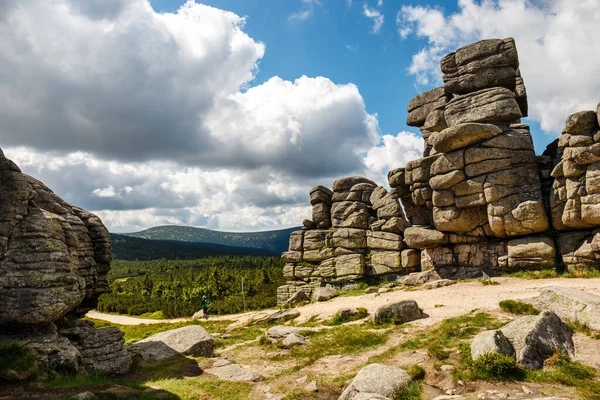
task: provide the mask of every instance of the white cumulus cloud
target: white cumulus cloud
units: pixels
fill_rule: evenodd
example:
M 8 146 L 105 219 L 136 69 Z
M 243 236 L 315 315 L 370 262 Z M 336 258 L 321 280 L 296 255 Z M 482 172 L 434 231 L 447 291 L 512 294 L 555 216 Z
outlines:
M 363 15 L 373 20 L 373 26 L 371 32 L 374 34 L 379 33 L 384 22 L 384 17 L 381 12 L 375 9 L 371 8 L 365 3 L 363 6 Z
M 600 24 L 600 2 L 596 0 L 549 0 L 539 1 L 517 0 L 488 0 L 479 2 L 472 0 L 458 0 L 458 11 L 450 13 L 440 8 L 425 6 L 403 6 L 396 17 L 400 36 L 405 39 L 411 35 L 427 39 L 427 45 L 413 56 L 409 72 L 415 76 L 419 84 L 430 86 L 440 84 L 439 61 L 443 55 L 461 46 L 481 39 L 514 37 L 519 51 L 520 67 L 528 93 L 530 118 L 540 122 L 543 131 L 555 134 L 560 132 L 568 115 L 576 111 L 595 108 L 600 100 L 600 81 L 597 76 L 600 63 L 600 42 L 597 38 L 597 31 Z

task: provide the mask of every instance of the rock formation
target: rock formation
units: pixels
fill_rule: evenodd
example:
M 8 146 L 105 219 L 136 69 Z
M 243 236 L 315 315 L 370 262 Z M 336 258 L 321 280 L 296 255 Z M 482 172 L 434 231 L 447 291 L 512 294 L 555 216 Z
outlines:
M 86 369 L 114 373 L 122 373 L 128 370 L 131 360 L 122 350 L 123 340 L 120 332 L 109 329 L 96 330 L 91 324 L 79 321 L 65 327 L 65 321 L 81 316 L 96 306 L 98 296 L 107 290 L 107 275 L 112 257 L 109 233 L 97 216 L 67 203 L 39 181 L 25 174 L 0 151 L 0 304 L 0 346 L 16 342 L 26 344 L 42 365 L 72 370 Z M 61 319 L 58 331 L 54 322 L 68 315 L 69 318 Z
M 284 270 L 284 276 L 289 283 L 278 288 L 278 303 L 283 304 L 301 291 L 304 298 L 311 298 L 316 289 L 327 285 L 338 286 L 370 276 L 384 276 L 393 277 L 415 271 L 418 265 L 418 258 L 411 252 L 405 253 L 402 233 L 409 224 L 405 219 L 403 211 L 396 196 L 368 179 L 362 177 L 352 176 L 335 180 L 332 191 L 322 186 L 311 189 L 310 193 L 313 210 L 313 222 L 305 225 L 317 227 L 291 232 L 289 250 L 282 256 L 286 263 Z
M 290 238 L 290 251 L 282 255 L 286 262 L 285 275 L 289 282 L 278 291 L 280 304 L 301 289 L 309 297 L 314 287 L 329 285 L 337 286 L 369 276 L 395 276 L 418 270 L 435 270 L 437 278 L 461 279 L 512 271 L 551 268 L 564 264 L 571 270 L 585 268 L 600 268 L 600 110 L 575 113 L 568 118 L 561 139 L 550 144 L 541 156 L 536 156 L 529 128 L 519 120 L 527 115 L 527 96 L 514 39 L 508 38 L 483 40 L 463 47 L 443 58 L 441 63 L 444 85 L 420 94 L 409 101 L 406 124 L 420 128 L 425 144 L 422 157 L 388 173 L 389 191 L 364 178 L 350 177 L 337 179 L 332 190 L 319 186 L 310 191 L 314 221 L 306 221 L 304 230 L 294 232 Z

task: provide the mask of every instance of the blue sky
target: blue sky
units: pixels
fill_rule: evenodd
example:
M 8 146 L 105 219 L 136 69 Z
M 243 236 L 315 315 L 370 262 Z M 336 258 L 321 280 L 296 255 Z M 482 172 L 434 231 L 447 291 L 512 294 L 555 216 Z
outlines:
M 395 134 L 403 130 L 420 134 L 417 128 L 408 127 L 405 123 L 407 102 L 415 95 L 438 84 L 419 85 L 408 71 L 413 55 L 426 46 L 428 41 L 426 37 L 400 38 L 396 18 L 401 6 L 425 7 L 441 9 L 447 14 L 455 13 L 458 8 L 455 1 L 432 1 L 422 0 L 408 1 L 386 0 L 380 7 L 377 0 L 364 1 L 320 0 L 317 4 L 300 0 L 208 0 L 203 3 L 247 17 L 245 30 L 252 37 L 266 44 L 266 51 L 254 84 L 260 84 L 275 75 L 290 81 L 302 76 L 325 76 L 337 83 L 353 83 L 357 85 L 366 104 L 367 113 L 377 113 L 381 133 Z M 541 153 L 554 136 L 542 132 L 538 122 L 531 120 L 524 120 L 531 128 L 537 153 Z M 151 0 L 152 7 L 158 12 L 175 12 L 186 0 Z M 373 21 L 364 15 L 364 4 L 384 15 L 384 22 L 379 33 L 371 33 Z M 304 20 L 293 19 L 293 15 L 303 11 L 310 11 L 310 15 Z
M 364 175 L 385 186 L 387 171 L 421 156 L 423 144 L 418 130 L 405 125 L 407 102 L 420 92 L 440 85 L 439 59 L 465 44 L 488 38 L 514 37 L 519 51 L 521 70 L 529 96 L 530 124 L 538 154 L 559 135 L 568 114 L 597 107 L 599 96 L 600 41 L 596 40 L 600 17 L 600 2 L 593 0 L 461 0 L 400 2 L 389 0 L 198 0 L 185 3 L 181 0 L 2 0 L 0 8 L 0 148 L 27 173 L 39 178 L 67 201 L 97 213 L 112 232 L 127 232 L 165 224 L 191 225 L 230 231 L 252 231 L 296 226 L 311 215 L 308 190 L 315 185 L 329 185 L 343 175 Z

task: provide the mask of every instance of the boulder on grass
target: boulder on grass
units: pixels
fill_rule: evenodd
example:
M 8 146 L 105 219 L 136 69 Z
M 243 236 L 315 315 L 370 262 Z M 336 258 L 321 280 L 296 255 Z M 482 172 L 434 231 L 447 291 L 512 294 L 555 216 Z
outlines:
M 288 309 L 286 310 L 281 310 L 274 313 L 270 315 L 267 319 L 270 322 L 281 323 L 297 318 L 300 314 L 300 312 L 296 309 Z
M 557 352 L 561 352 L 571 357 L 574 355 L 574 346 L 572 338 L 573 332 L 556 314 L 550 311 L 545 311 L 538 315 L 522 317 L 506 325 L 500 329 L 504 335 L 512 345 L 515 350 L 516 358 L 517 363 L 525 367 L 533 369 L 541 369 L 545 360 L 553 355 Z
M 415 300 L 404 300 L 398 302 L 390 303 L 379 306 L 374 312 L 371 317 L 374 324 L 378 324 L 390 322 L 400 324 L 423 318 L 424 316 Z
M 259 376 L 250 370 L 237 364 L 230 363 L 228 364 L 220 365 L 206 370 L 206 372 L 215 376 L 219 379 L 228 381 L 243 382 L 257 382 L 261 380 Z
M 496 353 L 511 356 L 514 358 L 515 354 L 515 350 L 509 341 L 500 330 L 489 330 L 480 333 L 473 338 L 471 345 L 471 355 L 473 360 L 477 359 L 481 356 L 488 353 Z
M 133 357 L 139 357 L 145 361 L 160 361 L 178 355 L 185 355 L 197 357 L 213 357 L 214 340 L 210 334 L 202 327 L 197 325 L 191 325 L 180 328 L 156 334 L 131 345 L 126 348 Z
M 338 400 L 376 399 L 393 398 L 403 388 L 411 382 L 411 378 L 406 371 L 400 368 L 396 367 L 379 364 L 370 364 L 361 369 L 358 373 L 345 389 Z

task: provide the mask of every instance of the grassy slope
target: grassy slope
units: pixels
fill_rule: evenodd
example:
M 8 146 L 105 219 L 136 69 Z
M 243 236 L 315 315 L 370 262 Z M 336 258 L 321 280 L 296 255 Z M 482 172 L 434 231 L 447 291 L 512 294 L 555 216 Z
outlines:
M 192 242 L 197 243 L 208 243 L 238 247 L 245 247 L 268 250 L 279 253 L 286 251 L 288 247 L 289 233 L 300 228 L 293 228 L 271 231 L 238 233 L 214 231 L 208 229 L 184 226 L 158 226 L 139 232 L 129 233 L 125 233 L 126 236 L 155 240 L 172 241 Z

